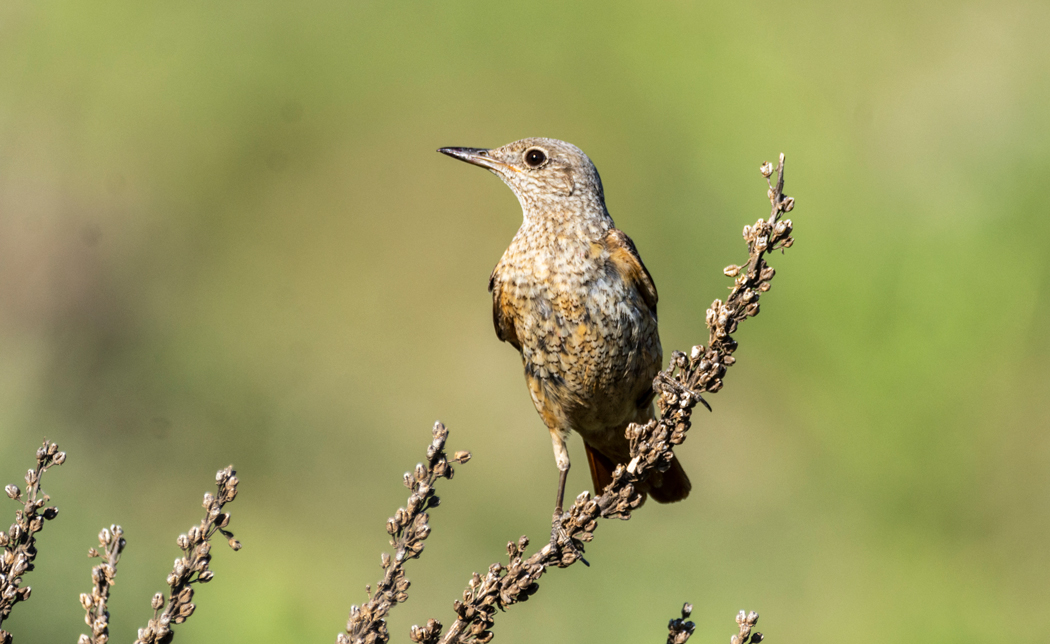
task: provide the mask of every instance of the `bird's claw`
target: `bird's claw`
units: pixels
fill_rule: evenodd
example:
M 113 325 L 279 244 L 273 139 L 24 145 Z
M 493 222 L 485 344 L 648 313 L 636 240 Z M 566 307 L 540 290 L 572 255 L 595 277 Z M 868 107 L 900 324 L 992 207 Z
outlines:
M 582 552 L 564 530 L 561 523 L 564 513 L 556 510 L 553 516 L 551 532 L 550 551 L 556 554 L 560 552 L 560 546 L 563 542 L 573 554 L 578 559 L 586 566 L 590 566 L 589 562 L 584 558 Z

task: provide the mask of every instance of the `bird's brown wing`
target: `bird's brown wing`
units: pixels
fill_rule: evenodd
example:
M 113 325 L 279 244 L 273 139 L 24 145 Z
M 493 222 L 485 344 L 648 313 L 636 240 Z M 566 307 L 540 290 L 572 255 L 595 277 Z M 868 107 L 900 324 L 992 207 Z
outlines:
M 609 256 L 609 262 L 626 284 L 633 286 L 655 317 L 657 308 L 658 294 L 652 278 L 641 259 L 633 242 L 626 234 L 617 229 L 611 229 L 602 239 Z M 667 472 L 657 473 L 638 490 L 660 503 L 667 503 L 681 500 L 687 497 L 692 485 L 676 458 L 671 462 Z M 593 482 L 597 494 L 610 482 L 618 460 L 600 452 L 585 442 Z M 622 436 L 628 422 L 643 423 L 655 417 L 651 403 L 654 392 L 648 388 L 643 398 L 638 401 L 638 415 L 614 430 L 617 436 Z
M 497 266 L 491 275 L 488 285 L 488 289 L 493 299 L 493 322 L 496 334 L 501 341 L 508 342 L 518 350 L 521 351 L 521 344 L 516 334 L 514 319 L 514 309 L 510 304 L 510 300 L 504 293 L 498 277 L 499 266 Z
M 655 285 L 639 254 L 632 240 L 620 230 L 613 228 L 606 233 L 602 240 L 609 254 L 609 261 L 625 282 L 636 289 L 654 316 L 656 315 L 658 295 Z

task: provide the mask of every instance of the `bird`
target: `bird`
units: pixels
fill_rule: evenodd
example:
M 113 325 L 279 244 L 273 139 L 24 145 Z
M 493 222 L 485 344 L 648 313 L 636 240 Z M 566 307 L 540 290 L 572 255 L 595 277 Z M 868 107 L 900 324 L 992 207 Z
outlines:
M 559 475 L 551 545 L 556 542 L 570 460 L 566 442 L 573 431 L 582 437 L 596 495 L 610 483 L 616 466 L 630 461 L 626 426 L 655 419 L 653 381 L 663 362 L 658 328 L 656 287 L 632 240 L 616 227 L 606 207 L 602 182 L 592 160 L 573 144 L 550 138 L 525 138 L 494 149 L 443 147 L 438 152 L 491 171 L 507 184 L 521 203 L 523 222 L 489 277 L 488 289 L 492 297 L 492 317 L 497 337 L 519 351 L 531 400 L 550 434 Z M 656 473 L 638 489 L 662 504 L 687 498 L 692 484 L 676 458 L 665 473 Z

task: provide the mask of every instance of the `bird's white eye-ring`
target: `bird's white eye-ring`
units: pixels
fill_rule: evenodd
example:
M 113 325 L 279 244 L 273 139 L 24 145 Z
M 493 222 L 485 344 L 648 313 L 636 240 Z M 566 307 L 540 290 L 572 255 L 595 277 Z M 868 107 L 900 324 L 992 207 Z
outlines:
M 533 168 L 539 168 L 547 162 L 548 156 L 542 148 L 533 148 L 527 149 L 523 156 L 526 165 Z

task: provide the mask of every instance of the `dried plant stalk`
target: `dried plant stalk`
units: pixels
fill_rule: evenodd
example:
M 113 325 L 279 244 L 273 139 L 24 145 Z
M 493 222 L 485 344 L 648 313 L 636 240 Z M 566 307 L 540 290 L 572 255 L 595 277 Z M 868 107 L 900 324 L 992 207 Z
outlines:
M 440 622 L 431 619 L 426 628 L 412 627 L 412 640 L 420 644 L 489 643 L 496 612 L 528 599 L 538 588 L 538 581 L 550 566 L 565 568 L 582 559 L 583 543 L 591 541 L 599 518 L 629 519 L 632 511 L 644 501 L 637 487 L 653 473 L 666 471 L 673 456 L 672 449 L 683 442 L 690 427 L 693 408 L 700 402 L 709 408 L 701 393 L 719 391 L 727 368 L 735 362 L 732 355 L 738 345 L 731 336 L 741 321 L 758 314 L 759 294 L 768 290 L 775 271 L 764 261 L 767 252 L 786 249 L 793 244 L 791 221 L 779 217 L 793 208 L 795 200 L 784 195 L 784 154 L 779 159 L 776 185 L 768 181 L 773 172 L 772 164 L 763 164 L 761 171 L 767 182 L 772 210 L 768 221 L 762 219 L 744 229 L 743 236 L 748 245 L 749 259 L 744 267 L 728 266 L 724 273 L 737 278 L 726 301 L 715 300 L 705 317 L 709 332 L 709 347 L 695 346 L 689 356 L 674 351 L 669 368 L 659 373 L 654 381 L 662 417 L 642 425 L 632 424 L 626 429 L 632 457 L 628 464 L 616 467 L 610 484 L 594 499 L 588 491 L 580 494 L 560 519 L 561 537 L 556 545 L 548 544 L 528 558 L 524 554 L 529 541 L 525 536 L 507 545 L 508 564 L 493 563 L 485 576 L 474 573 L 461 599 L 454 602 L 456 620 L 442 637 Z
M 93 588 L 90 594 L 84 593 L 80 594 L 80 601 L 86 612 L 85 621 L 91 630 L 90 634 L 81 634 L 77 644 L 107 644 L 109 637 L 108 624 L 109 616 L 107 605 L 111 587 L 113 586 L 119 560 L 126 543 L 121 526 L 112 524 L 109 528 L 104 528 L 98 535 L 101 553 L 95 547 L 89 550 L 88 556 L 94 558 L 103 558 L 103 562 L 92 569 Z
M 732 636 L 731 640 L 731 644 L 760 644 L 764 639 L 764 635 L 757 631 L 752 634 L 752 629 L 757 623 L 759 616 L 756 612 L 752 611 L 747 614 L 742 609 L 735 618 L 739 628 L 738 633 Z
M 399 509 L 387 522 L 387 532 L 391 537 L 390 544 L 395 548 L 393 557 L 386 553 L 381 555 L 381 564 L 386 573 L 377 584 L 375 593 L 368 587 L 369 600 L 361 606 L 352 605 L 345 631 L 337 635 L 337 644 L 374 644 L 390 641 L 385 618 L 394 606 L 407 600 L 410 583 L 405 574 L 405 566 L 408 560 L 418 558 L 423 551 L 424 541 L 430 534 L 428 509 L 435 507 L 441 502 L 433 487 L 440 478 L 452 479 L 454 472 L 453 463 L 464 464 L 472 457 L 468 451 L 458 451 L 449 459 L 444 449 L 449 431 L 439 422 L 434 425 L 432 442 L 426 450 L 426 462 L 417 464 L 414 471 L 404 474 L 404 483 L 412 492 L 405 507 Z M 413 640 L 417 631 L 440 630 L 441 624 L 432 619 L 425 627 L 413 627 Z
M 22 508 L 16 512 L 16 520 L 7 533 L 0 532 L 0 545 L 3 549 L 0 558 L 0 625 L 7 619 L 14 605 L 29 598 L 31 593 L 31 587 L 21 587 L 22 578 L 24 574 L 33 570 L 36 553 L 36 534 L 42 530 L 45 521 L 54 519 L 58 513 L 57 507 L 44 507 L 51 498 L 41 490 L 40 483 L 43 475 L 51 465 L 61 465 L 66 459 L 66 453 L 59 451 L 58 445 L 45 440 L 36 453 L 37 464 L 35 469 L 29 470 L 25 477 L 26 489 L 24 494 L 16 485 L 6 485 L 5 492 L 11 499 L 24 503 Z M 10 633 L 0 629 L 0 644 L 10 644 L 13 638 Z
M 668 635 L 667 644 L 685 644 L 694 632 L 695 628 L 695 623 L 691 621 L 687 621 L 692 611 L 692 605 L 688 603 L 683 605 L 680 618 L 675 618 L 669 621 L 668 628 L 669 633 Z
M 192 585 L 196 583 L 206 583 L 212 580 L 214 573 L 209 569 L 211 544 L 210 540 L 216 532 L 226 537 L 229 546 L 235 551 L 240 549 L 241 545 L 227 529 L 231 515 L 223 511 L 225 504 L 232 502 L 236 497 L 238 480 L 231 465 L 216 474 L 217 495 L 205 493 L 202 506 L 208 511 L 201 522 L 177 538 L 177 544 L 183 552 L 183 556 L 175 560 L 173 571 L 166 577 L 170 592 L 165 606 L 165 599 L 162 593 L 155 594 L 151 604 L 154 611 L 153 617 L 144 628 L 140 628 L 134 644 L 166 644 L 174 638 L 173 625 L 183 623 L 194 611 L 196 606 L 192 601 L 194 591 Z
M 667 376 L 670 370 L 658 374 L 656 388 L 659 393 L 661 385 L 674 389 L 681 384 L 685 393 L 716 392 L 721 389 L 726 369 L 736 361 L 732 355 L 738 346 L 731 336 L 743 320 L 758 314 L 760 294 L 768 291 L 775 272 L 765 261 L 765 254 L 791 247 L 794 241 L 791 235 L 793 228 L 791 219 L 780 219 L 780 215 L 790 212 L 794 206 L 794 199 L 783 194 L 785 157 L 781 153 L 777 169 L 777 180 L 775 185 L 768 181 L 774 167 L 767 161 L 760 170 L 769 185 L 768 196 L 773 206 L 768 221 L 760 219 L 753 225 L 744 227 L 743 236 L 748 245 L 749 261 L 743 266 L 730 265 L 724 269 L 725 275 L 736 278 L 726 302 L 716 299 L 706 313 L 706 323 L 709 329 L 709 341 L 707 349 L 702 345 L 694 346 L 688 359 L 680 352 L 673 353 L 671 365 L 689 374 L 673 383 Z M 661 396 L 661 403 L 669 402 Z

